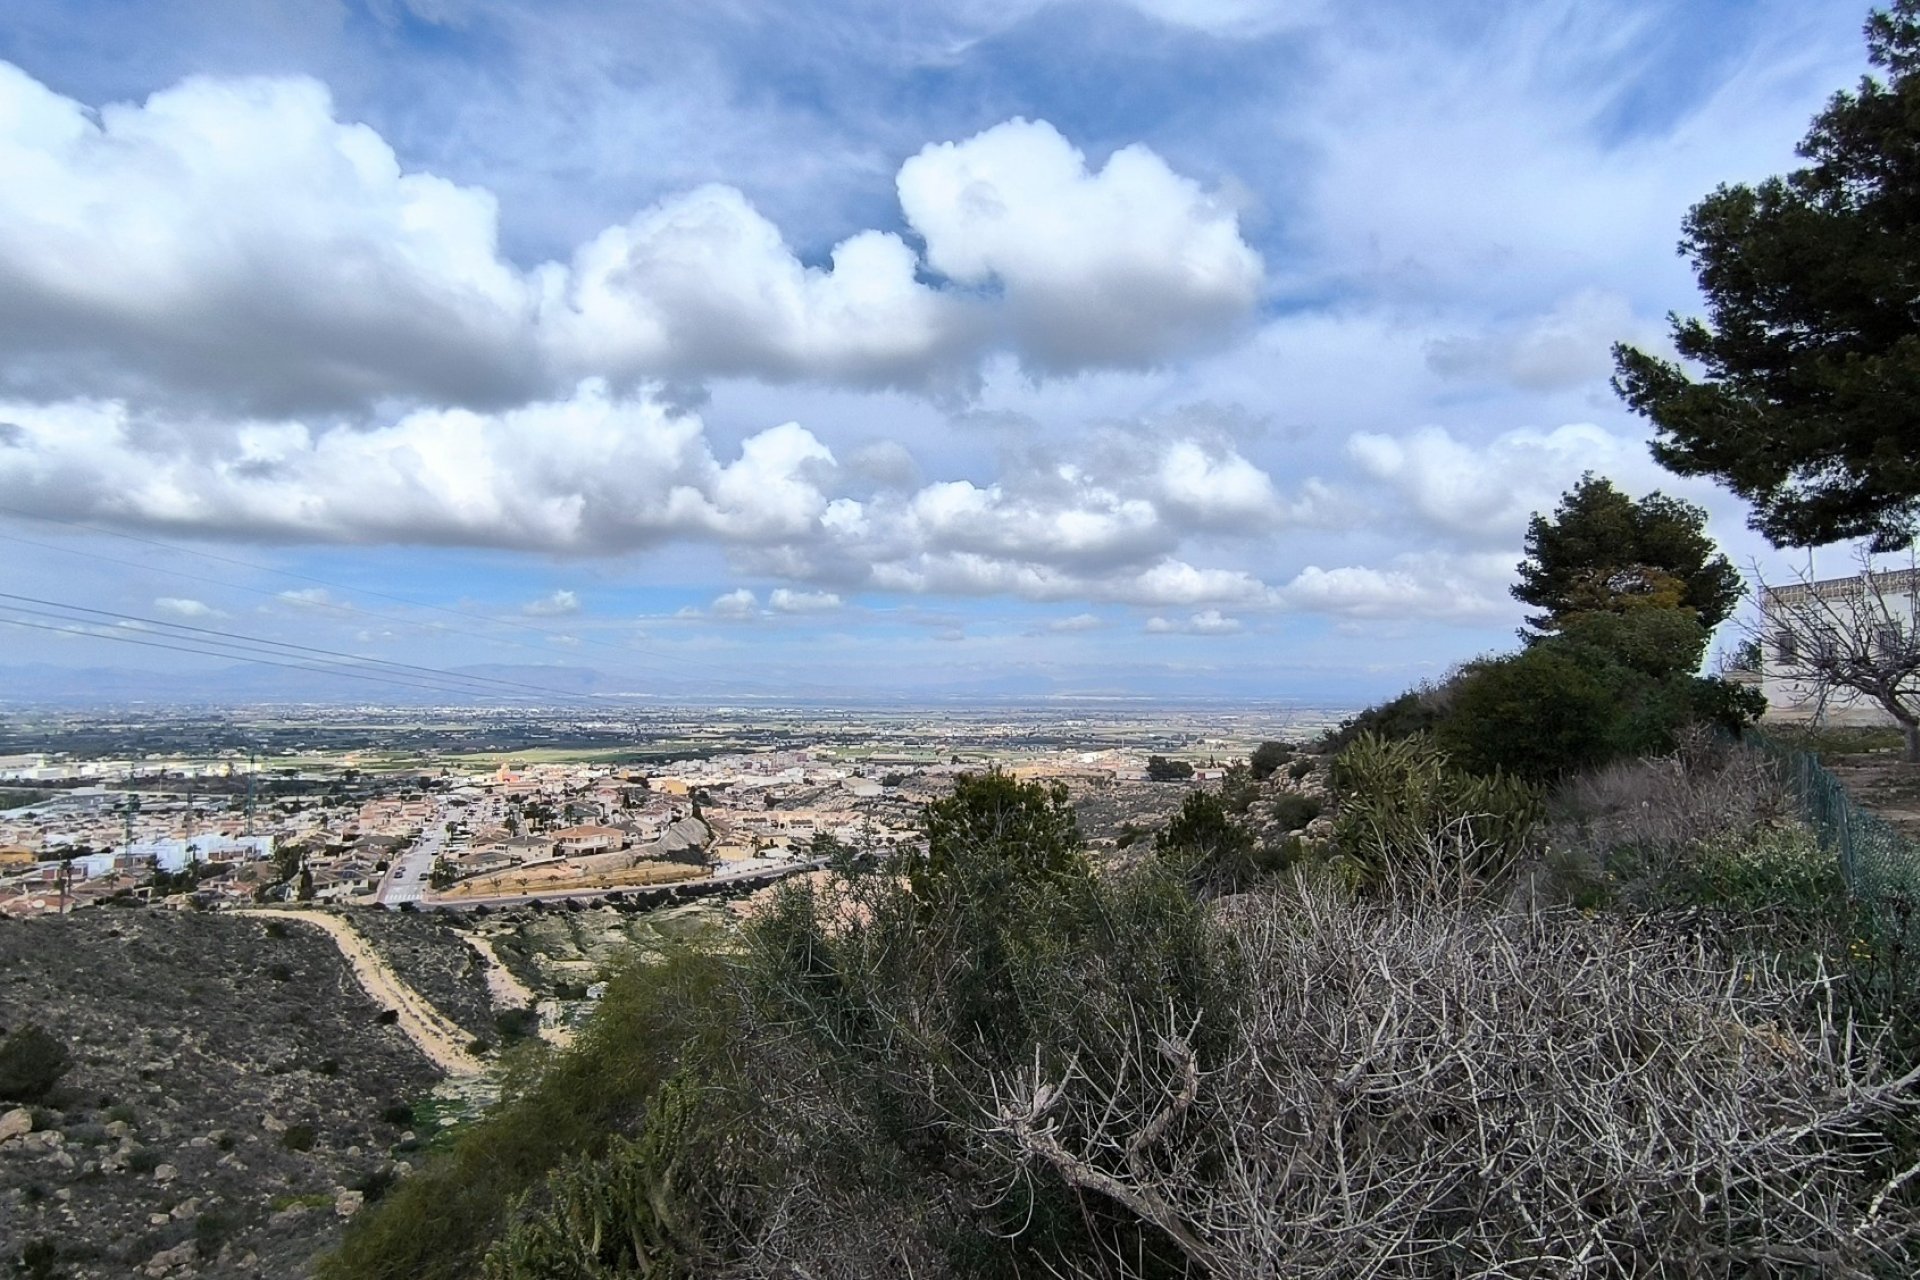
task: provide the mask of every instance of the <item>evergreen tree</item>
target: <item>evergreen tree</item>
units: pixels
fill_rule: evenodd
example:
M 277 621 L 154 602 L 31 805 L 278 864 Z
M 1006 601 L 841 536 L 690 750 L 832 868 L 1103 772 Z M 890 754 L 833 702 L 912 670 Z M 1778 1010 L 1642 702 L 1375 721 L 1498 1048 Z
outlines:
M 1739 574 L 1705 532 L 1706 514 L 1698 506 L 1657 493 L 1637 502 L 1605 479 L 1588 473 L 1564 498 L 1551 518 L 1537 513 L 1529 523 L 1514 598 L 1544 611 L 1527 619 L 1540 632 L 1558 632 L 1575 614 L 1622 613 L 1647 608 L 1687 610 L 1709 631 L 1729 616 L 1739 600 L 1743 584 Z
M 1709 308 L 1707 320 L 1674 318 L 1674 347 L 1706 372 L 1698 382 L 1681 366 L 1624 345 L 1615 347 L 1617 391 L 1659 429 L 1653 452 L 1662 464 L 1681 474 L 1712 476 L 1755 505 L 1754 526 L 1777 546 L 1809 546 L 1847 538 L 1871 538 L 1878 551 L 1906 545 L 1920 523 L 1920 450 L 1914 412 L 1920 381 L 1920 165 L 1920 0 L 1897 0 L 1889 10 L 1873 12 L 1865 29 L 1872 63 L 1887 74 L 1834 97 L 1798 148 L 1809 165 L 1756 186 L 1722 186 L 1689 211 L 1680 248 L 1694 268 Z

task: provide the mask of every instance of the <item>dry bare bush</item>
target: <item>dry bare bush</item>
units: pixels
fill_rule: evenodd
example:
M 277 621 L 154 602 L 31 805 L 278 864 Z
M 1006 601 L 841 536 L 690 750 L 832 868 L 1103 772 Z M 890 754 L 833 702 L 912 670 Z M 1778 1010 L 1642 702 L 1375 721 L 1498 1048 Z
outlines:
M 1911 1275 L 1919 1214 L 1911 1194 L 1920 1166 L 1900 1167 L 1887 1132 L 1896 1115 L 1912 1107 L 1920 1069 L 1897 1076 L 1876 1041 L 1848 1023 L 1828 984 L 1720 953 L 1669 926 L 1561 911 L 1511 914 L 1433 900 L 1361 903 L 1299 883 L 1286 893 L 1239 903 L 1230 921 L 1253 977 L 1235 1049 L 1218 1067 L 1201 1071 L 1174 1017 L 1147 1018 L 1117 1072 L 1157 1089 L 1157 1106 L 1114 1106 L 1111 1071 L 1029 1069 L 1004 1078 L 980 1131 L 1030 1171 L 1042 1166 L 1088 1193 L 1123 1204 L 1173 1239 L 1197 1272 L 1220 1277 Z M 1130 1274 L 1124 1258 L 1082 1274 Z
M 1789 820 L 1795 805 L 1775 761 L 1751 747 L 1728 743 L 1696 730 L 1684 736 L 1678 749 L 1665 755 L 1616 762 L 1569 779 L 1556 797 L 1554 817 L 1546 832 L 1546 843 L 1561 856 L 1598 866 L 1620 851 L 1634 851 L 1649 871 L 1657 874 L 1675 853 L 1699 842 Z

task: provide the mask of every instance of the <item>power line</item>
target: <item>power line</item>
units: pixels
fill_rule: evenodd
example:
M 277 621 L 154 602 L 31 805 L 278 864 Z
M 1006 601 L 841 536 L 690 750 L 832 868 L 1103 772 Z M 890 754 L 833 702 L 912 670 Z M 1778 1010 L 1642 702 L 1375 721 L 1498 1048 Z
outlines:
M 101 630 L 80 630 L 11 618 L 0 617 L 0 622 L 8 625 L 67 636 L 104 640 L 178 652 L 240 660 L 248 663 L 332 675 L 381 683 L 408 685 L 444 694 L 461 691 L 416 682 L 389 675 L 358 672 L 351 670 L 278 661 L 259 656 L 249 656 L 209 649 L 167 644 Z
M 247 635 L 241 633 L 201 627 L 32 597 L 0 592 L 0 599 L 159 627 L 171 632 L 186 632 L 213 637 L 220 641 L 264 647 L 271 651 L 285 650 L 345 661 L 364 666 L 395 669 L 436 678 L 523 690 L 550 696 L 574 696 L 543 686 L 427 667 Z M 32 608 L 20 612 L 37 613 Z
M 1 505 L 0 514 L 53 524 L 343 591 L 355 592 L 409 607 L 498 626 L 513 627 L 550 637 L 559 636 L 621 654 L 625 660 L 662 671 L 661 665 L 623 645 L 552 629 L 524 619 L 508 619 L 425 602 L 182 545 L 165 540 Z M 827 687 L 807 681 L 792 681 L 778 687 L 763 680 L 741 678 L 738 672 L 712 664 L 655 651 L 658 658 L 669 660 L 666 670 L 677 664 L 680 675 L 696 670 L 735 684 L 788 694 L 797 687 L 828 693 Z M 143 569 L 152 567 L 144 564 L 0 533 L 0 538 L 49 550 Z M 188 580 L 240 590 L 282 600 L 284 594 L 171 569 L 160 571 Z M 512 639 L 448 627 L 443 629 L 488 643 L 503 644 L 548 656 L 547 650 Z M 334 609 L 372 618 L 400 621 L 382 613 L 331 601 L 304 601 L 302 606 Z

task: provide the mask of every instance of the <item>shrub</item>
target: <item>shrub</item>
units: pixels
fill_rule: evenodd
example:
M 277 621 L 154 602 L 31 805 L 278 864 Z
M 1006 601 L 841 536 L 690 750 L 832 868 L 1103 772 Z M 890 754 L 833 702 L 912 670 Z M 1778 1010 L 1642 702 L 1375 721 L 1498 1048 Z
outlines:
M 1222 800 L 1205 792 L 1196 791 L 1187 796 L 1180 810 L 1155 840 L 1156 856 L 1176 870 L 1194 891 L 1206 896 L 1241 891 L 1267 872 L 1278 869 L 1278 863 L 1257 849 L 1250 834 L 1230 817 Z
M 689 1276 L 709 1273 L 722 1247 L 702 1229 L 716 1225 L 712 1202 L 724 1198 L 724 1187 L 699 1175 L 712 1158 L 688 1150 L 702 1137 L 702 1115 L 696 1091 L 683 1076 L 674 1078 L 650 1100 L 638 1139 L 616 1138 L 598 1159 L 576 1160 L 549 1175 L 537 1203 L 522 1199 L 513 1224 L 482 1260 L 486 1280 L 543 1280 L 558 1276 L 619 1275 Z
M 1263 781 L 1272 776 L 1281 765 L 1286 763 L 1292 753 L 1287 743 L 1269 740 L 1261 742 L 1249 756 L 1249 765 L 1254 779 Z
M 1183 781 L 1192 778 L 1193 766 L 1188 762 L 1157 755 L 1149 755 L 1146 766 L 1146 776 L 1148 781 L 1157 782 Z
M 1479 774 L 1502 771 L 1533 779 L 1550 779 L 1605 761 L 1637 746 L 1625 730 L 1621 683 L 1605 678 L 1611 672 L 1544 642 L 1513 655 L 1472 665 L 1456 681 L 1448 714 L 1436 725 L 1435 739 L 1460 767 Z
M 1399 886 L 1421 889 L 1434 887 L 1436 880 L 1461 887 L 1489 884 L 1507 873 L 1522 854 L 1541 816 L 1543 804 L 1539 789 L 1508 776 L 1476 777 L 1453 767 L 1446 754 L 1424 735 L 1392 742 L 1364 733 L 1334 761 L 1330 779 L 1338 797 L 1334 869 L 1351 887 L 1373 890 Z
M 316 1142 L 317 1134 L 315 1126 L 307 1122 L 296 1122 L 288 1125 L 280 1136 L 280 1144 L 287 1150 L 294 1152 L 306 1152 L 311 1150 Z
M 1287 774 L 1289 778 L 1297 782 L 1303 779 L 1313 772 L 1314 762 L 1309 758 L 1302 758 L 1294 761 L 1287 767 Z
M 1533 1274 L 1545 1249 L 1582 1241 L 1614 1276 L 1913 1275 L 1920 1212 L 1898 1180 L 1913 1158 L 1894 1141 L 1914 1089 L 1877 1040 L 1850 1027 L 1814 981 L 1709 951 L 1688 931 L 1561 910 L 1511 915 L 1452 904 L 1375 903 L 1304 890 L 1249 904 L 1230 925 L 1249 967 L 1248 996 L 1232 1051 L 1208 1073 L 1173 1074 L 1148 1107 L 1128 1105 L 1078 1062 L 1008 1073 L 977 1125 L 1018 1156 L 1156 1224 L 1201 1275 L 1305 1277 Z M 1125 1058 L 1142 1074 L 1165 1054 L 1185 1057 L 1179 1020 L 1159 1016 L 1141 1028 Z
M 279 982 L 291 981 L 293 975 L 293 969 L 284 962 L 273 962 L 266 967 L 266 975 L 272 980 Z
M 1399 695 L 1384 703 L 1367 708 L 1323 735 L 1315 745 L 1318 753 L 1336 756 L 1364 734 L 1393 740 L 1431 731 L 1440 719 L 1445 698 L 1443 690 L 1426 687 Z
M 65 1045 L 48 1031 L 36 1024 L 28 1024 L 12 1032 L 0 1044 L 0 1099 L 23 1103 L 35 1103 L 43 1100 L 51 1093 L 70 1065 L 70 1055 Z
M 1272 813 L 1276 822 L 1283 831 L 1291 832 L 1300 830 L 1320 816 L 1324 805 L 1318 797 L 1296 792 L 1286 792 L 1276 797 L 1272 805 Z
M 224 1214 L 216 1210 L 210 1210 L 196 1216 L 193 1226 L 193 1237 L 198 1257 L 203 1260 L 210 1260 L 217 1257 L 222 1247 L 234 1234 L 237 1224 Z
M 58 1242 L 48 1238 L 36 1238 L 23 1246 L 14 1263 L 14 1272 L 31 1280 L 51 1280 L 58 1275 L 61 1252 Z
M 141 1175 L 149 1175 L 164 1162 L 164 1155 L 158 1148 L 142 1146 L 135 1149 L 128 1154 L 128 1167 L 131 1172 Z
M 414 1119 L 414 1109 L 410 1104 L 401 1101 L 387 1104 L 381 1111 L 381 1120 L 392 1127 L 403 1129 L 411 1127 Z
M 1744 912 L 1797 911 L 1830 911 L 1846 895 L 1837 856 L 1821 846 L 1811 829 L 1795 824 L 1725 832 L 1693 843 L 1679 858 L 1674 873 L 1681 894 L 1697 902 Z
M 539 1015 L 534 1008 L 514 1008 L 499 1011 L 495 1016 L 494 1023 L 503 1043 L 510 1043 L 537 1035 L 539 1027 Z
M 543 1074 L 505 1104 L 461 1131 L 450 1147 L 393 1187 L 377 1207 L 356 1216 L 340 1248 L 324 1260 L 319 1273 L 330 1280 L 364 1277 L 452 1280 L 474 1274 L 481 1255 L 508 1224 L 519 1198 L 540 1186 L 548 1172 L 573 1159 L 590 1158 L 606 1148 L 611 1134 L 629 1130 L 644 1113 L 646 1100 L 682 1066 L 700 1060 L 729 1022 L 733 1003 L 724 960 L 704 950 L 672 948 L 654 962 L 615 974 L 594 1018 L 569 1050 L 554 1056 Z
M 1614 762 L 1568 779 L 1554 795 L 1547 842 L 1554 851 L 1553 867 L 1562 895 L 1595 905 L 1613 901 L 1639 909 L 1662 906 L 1675 891 L 1691 895 L 1674 877 L 1690 847 L 1722 838 L 1743 839 L 1757 828 L 1784 824 L 1794 806 L 1776 763 L 1760 752 L 1695 732 L 1683 735 L 1679 749 L 1666 755 Z

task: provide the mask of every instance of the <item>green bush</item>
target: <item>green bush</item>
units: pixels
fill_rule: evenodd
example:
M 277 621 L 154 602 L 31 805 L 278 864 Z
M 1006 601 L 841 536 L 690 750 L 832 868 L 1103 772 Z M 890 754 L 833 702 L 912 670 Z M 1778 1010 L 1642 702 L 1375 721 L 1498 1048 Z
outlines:
M 1295 781 L 1300 781 L 1313 772 L 1314 762 L 1308 758 L 1294 760 L 1287 768 L 1288 777 Z
M 1281 765 L 1285 764 L 1292 755 L 1292 749 L 1284 742 L 1270 740 L 1261 742 L 1249 756 L 1249 765 L 1254 779 L 1263 781 L 1273 775 Z
M 284 1149 L 295 1152 L 306 1152 L 312 1150 L 317 1138 L 317 1131 L 313 1124 L 306 1122 L 295 1122 L 287 1126 L 280 1136 L 280 1144 Z
M 1253 837 L 1230 816 L 1222 799 L 1198 790 L 1188 795 L 1181 809 L 1154 841 L 1157 857 L 1177 872 L 1196 893 L 1207 896 L 1241 891 L 1282 865 L 1276 854 L 1256 847 Z
M 51 1093 L 70 1065 L 70 1055 L 65 1045 L 48 1031 L 35 1024 L 29 1024 L 16 1030 L 0 1042 L 0 1100 L 34 1104 L 43 1100 Z
M 1694 902 L 1753 913 L 1781 910 L 1829 913 L 1846 897 L 1837 857 L 1821 845 L 1811 829 L 1797 823 L 1726 833 L 1697 843 L 1684 851 L 1676 863 L 1675 875 L 1680 893 Z
M 703 1175 L 714 1161 L 711 1153 L 690 1150 L 703 1137 L 706 1120 L 697 1091 L 685 1077 L 674 1077 L 649 1101 L 637 1140 L 614 1136 L 606 1152 L 594 1159 L 577 1159 L 548 1175 L 540 1194 L 520 1197 L 510 1229 L 485 1254 L 482 1271 L 487 1280 L 543 1280 L 575 1276 L 693 1276 L 708 1273 L 722 1251 L 722 1243 L 708 1237 L 708 1228 L 719 1225 L 714 1203 L 724 1198 L 725 1184 Z
M 1606 678 L 1613 672 L 1544 642 L 1513 655 L 1472 665 L 1455 681 L 1450 709 L 1435 729 L 1434 738 L 1462 769 L 1480 773 L 1503 771 L 1528 778 L 1547 779 L 1603 762 L 1630 747 L 1623 734 L 1621 692 L 1618 682 Z
M 1559 620 L 1560 633 L 1536 639 L 1519 653 L 1469 664 L 1449 685 L 1445 713 L 1437 717 L 1433 735 L 1459 766 L 1479 774 L 1501 771 L 1548 782 L 1622 758 L 1669 751 L 1689 725 L 1704 723 L 1738 733 L 1764 710 L 1764 699 L 1754 690 L 1694 675 L 1708 637 L 1698 621 L 1683 609 L 1643 608 L 1628 612 L 1580 614 Z
M 1426 735 L 1391 742 L 1365 733 L 1334 761 L 1330 779 L 1337 795 L 1334 870 L 1352 887 L 1377 891 L 1407 880 L 1417 888 L 1435 876 L 1481 884 L 1499 880 L 1520 857 L 1543 814 L 1543 795 L 1537 787 L 1508 775 L 1477 776 L 1455 768 L 1446 754 Z
M 495 1027 L 503 1043 L 511 1043 L 537 1035 L 539 1028 L 539 1014 L 533 1007 L 500 1010 L 495 1016 Z
M 1430 688 L 1421 688 L 1404 693 L 1386 702 L 1367 708 L 1323 735 L 1315 747 L 1320 754 L 1337 755 L 1364 734 L 1370 734 L 1383 739 L 1393 740 L 1431 731 L 1441 718 L 1444 697 L 1441 691 Z
M 1285 792 L 1275 798 L 1272 805 L 1272 813 L 1275 821 L 1283 831 L 1291 832 L 1300 830 L 1319 817 L 1323 809 L 1323 803 L 1319 797 L 1297 792 Z
M 1147 781 L 1158 782 L 1184 781 L 1192 777 L 1193 767 L 1189 762 L 1156 755 L 1149 755 L 1146 766 Z
M 505 1104 L 460 1132 L 451 1145 L 393 1188 L 378 1205 L 356 1216 L 340 1248 L 321 1262 L 320 1275 L 328 1280 L 454 1280 L 474 1274 L 486 1249 L 508 1227 L 517 1203 L 566 1161 L 594 1158 L 607 1149 L 612 1135 L 633 1130 L 645 1113 L 646 1102 L 675 1072 L 715 1061 L 731 1038 L 736 1007 L 727 958 L 702 946 L 669 948 L 654 962 L 615 973 L 595 1016 L 570 1048 L 552 1056 L 544 1072 Z

